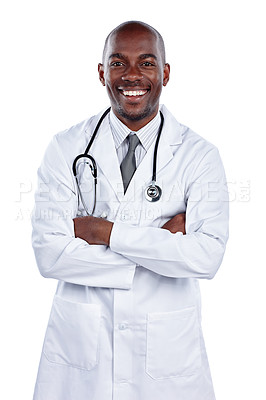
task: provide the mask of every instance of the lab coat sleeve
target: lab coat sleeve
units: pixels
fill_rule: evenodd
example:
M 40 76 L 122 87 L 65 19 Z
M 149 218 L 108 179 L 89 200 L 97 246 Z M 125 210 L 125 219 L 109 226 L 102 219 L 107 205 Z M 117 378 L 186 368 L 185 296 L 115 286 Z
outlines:
M 127 257 L 138 264 L 160 275 L 176 278 L 201 278 L 210 279 L 214 277 L 222 261 L 228 236 L 228 196 L 225 175 L 221 160 L 217 149 L 213 147 L 204 156 L 197 166 L 187 186 L 186 193 L 186 236 L 179 232 L 173 234 L 167 230 L 154 227 L 137 227 L 116 221 L 111 234 L 111 249 Z
M 56 137 L 50 143 L 41 166 L 38 171 L 38 185 L 35 197 L 35 208 L 32 215 L 32 222 L 33 228 L 32 241 L 37 264 L 41 274 L 45 277 L 82 285 L 98 287 L 130 289 L 133 280 L 136 264 L 123 256 L 112 251 L 109 247 L 90 245 L 82 239 L 75 238 L 73 220 L 77 212 L 77 201 L 74 180 L 72 176 L 72 172 L 63 155 Z

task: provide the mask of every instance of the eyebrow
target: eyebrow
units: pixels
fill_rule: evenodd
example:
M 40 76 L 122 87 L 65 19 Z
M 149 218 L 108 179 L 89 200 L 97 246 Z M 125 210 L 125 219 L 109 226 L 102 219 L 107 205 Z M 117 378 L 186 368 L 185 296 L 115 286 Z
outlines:
M 152 58 L 156 60 L 157 60 L 157 56 L 151 53 L 146 53 L 148 54 L 141 54 L 139 57 L 139 59 L 144 60 L 142 59 Z M 121 53 L 114 53 L 109 56 L 109 60 L 113 58 L 126 59 L 126 57 Z
M 113 58 L 125 59 L 125 55 L 124 57 L 123 54 L 119 53 L 113 53 L 115 54 L 111 54 L 109 57 L 109 60 Z
M 157 56 L 151 53 L 146 53 L 148 54 L 141 54 L 139 57 L 140 59 L 153 58 L 156 60 L 157 60 Z

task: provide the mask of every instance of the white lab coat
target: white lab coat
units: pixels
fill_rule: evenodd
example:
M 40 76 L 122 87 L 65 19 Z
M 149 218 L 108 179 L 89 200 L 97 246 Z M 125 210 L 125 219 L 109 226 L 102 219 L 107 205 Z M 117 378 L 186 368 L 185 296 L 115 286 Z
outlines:
M 91 150 L 98 164 L 98 197 L 95 216 L 105 216 L 114 223 L 109 247 L 88 245 L 85 241 L 74 237 L 73 218 L 85 213 L 78 201 L 76 187 L 72 172 L 72 164 L 75 157 L 85 149 L 100 114 L 55 136 L 48 148 L 38 173 L 39 181 L 33 218 L 33 245 L 39 270 L 44 277 L 58 279 L 58 287 L 54 299 L 43 348 L 33 400 L 177 400 L 215 400 L 201 328 L 199 278 L 213 279 L 222 261 L 228 234 L 228 203 L 224 171 L 217 149 L 185 126 L 178 123 L 166 108 L 161 106 L 165 121 L 159 146 L 157 168 L 157 182 L 164 192 L 160 201 L 152 203 L 145 199 L 144 190 L 151 181 L 154 143 L 150 148 L 136 171 L 125 196 L 108 117 L 104 120 Z M 175 234 L 160 228 L 168 219 L 186 210 L 186 236 L 179 232 Z M 82 190 L 89 206 L 92 202 L 93 186 L 81 179 Z

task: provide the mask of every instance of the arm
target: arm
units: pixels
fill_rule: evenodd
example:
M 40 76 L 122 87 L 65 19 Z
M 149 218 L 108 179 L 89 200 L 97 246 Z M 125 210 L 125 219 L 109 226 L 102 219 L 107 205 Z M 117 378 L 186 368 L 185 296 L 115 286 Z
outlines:
M 38 188 L 36 192 L 35 208 L 32 217 L 33 231 L 32 240 L 37 263 L 41 274 L 45 277 L 52 278 L 72 283 L 90 286 L 127 289 L 131 287 L 135 270 L 135 263 L 105 246 L 94 246 L 90 245 L 80 238 L 75 238 L 73 219 L 77 212 L 77 200 L 73 178 L 69 167 L 62 154 L 56 138 L 55 137 L 47 150 L 42 164 L 38 172 Z
M 182 213 L 178 214 L 165 223 L 162 227 L 162 229 L 165 229 L 169 231 L 174 234 L 175 233 L 180 232 L 184 235 L 186 234 L 185 225 L 186 219 L 186 215 L 185 213 Z
M 91 216 L 83 217 L 74 218 L 74 223 L 75 237 L 85 240 L 88 243 L 92 245 L 104 245 L 109 246 L 111 233 L 113 227 L 113 223 L 109 221 Z M 173 233 L 181 232 L 185 235 L 185 213 L 180 213 L 175 216 L 164 224 L 161 228 L 167 230 Z
M 228 196 L 224 171 L 217 148 L 211 148 L 203 157 L 191 178 L 185 194 L 186 204 L 186 236 L 181 232 L 172 233 L 171 230 L 148 227 L 137 227 L 119 222 L 114 222 L 110 238 L 110 248 L 115 251 L 142 266 L 160 275 L 177 278 L 203 278 L 210 279 L 214 277 L 222 261 L 228 236 Z

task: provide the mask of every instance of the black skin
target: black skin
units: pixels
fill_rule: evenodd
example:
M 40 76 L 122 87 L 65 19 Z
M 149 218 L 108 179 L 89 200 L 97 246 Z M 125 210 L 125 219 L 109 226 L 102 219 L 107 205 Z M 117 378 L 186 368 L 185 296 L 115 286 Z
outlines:
M 164 57 L 162 53 L 160 41 L 154 32 L 146 27 L 136 23 L 132 23 L 127 25 L 109 37 L 104 54 L 103 64 L 98 64 L 99 77 L 102 84 L 106 87 L 112 109 L 116 116 L 130 129 L 136 131 L 143 127 L 155 117 L 158 112 L 159 107 L 159 103 L 162 87 L 167 85 L 169 80 L 170 70 L 170 65 L 164 62 Z M 138 91 L 143 90 L 147 92 L 144 95 L 135 97 L 131 96 L 125 96 L 122 90 L 129 91 L 134 90 Z

